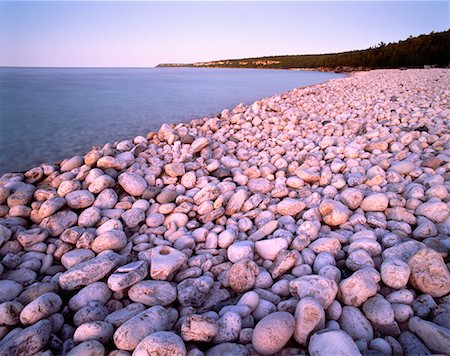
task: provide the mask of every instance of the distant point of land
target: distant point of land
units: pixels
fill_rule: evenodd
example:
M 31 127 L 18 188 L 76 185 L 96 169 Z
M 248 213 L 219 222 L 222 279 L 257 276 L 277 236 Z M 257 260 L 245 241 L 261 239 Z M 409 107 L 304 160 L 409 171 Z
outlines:
M 185 64 L 169 63 L 156 65 L 158 67 L 204 67 L 227 68 L 256 68 L 279 69 L 295 69 L 345 72 L 365 70 L 380 68 L 400 68 L 404 67 L 415 68 L 427 66 L 435 66 L 444 67 L 449 65 L 450 59 L 450 30 L 440 32 L 433 32 L 415 37 L 410 36 L 408 39 L 393 43 L 386 44 L 382 42 L 375 46 L 367 49 L 328 54 L 298 55 L 270 56 L 254 58 L 231 59 Z

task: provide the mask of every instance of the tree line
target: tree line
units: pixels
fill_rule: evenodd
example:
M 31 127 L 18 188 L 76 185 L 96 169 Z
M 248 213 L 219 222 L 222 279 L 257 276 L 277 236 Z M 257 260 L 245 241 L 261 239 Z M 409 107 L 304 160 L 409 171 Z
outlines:
M 345 71 L 355 69 L 390 68 L 413 67 L 422 67 L 426 65 L 448 66 L 450 62 L 450 30 L 440 32 L 433 32 L 429 34 L 415 37 L 410 36 L 408 39 L 394 43 L 386 44 L 382 42 L 375 46 L 364 50 L 360 50 L 329 54 L 307 55 L 269 56 L 265 57 L 215 61 L 188 65 L 189 66 L 214 67 L 275 68 L 281 69 L 298 68 L 316 68 L 340 70 Z

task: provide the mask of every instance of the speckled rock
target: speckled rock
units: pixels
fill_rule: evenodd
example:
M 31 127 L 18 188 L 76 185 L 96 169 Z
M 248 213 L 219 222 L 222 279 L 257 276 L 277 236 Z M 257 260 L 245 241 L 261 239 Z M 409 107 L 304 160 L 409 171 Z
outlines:
M 410 283 L 416 288 L 425 293 L 427 293 L 434 297 L 440 297 L 445 295 L 450 292 L 450 273 L 441 255 L 437 252 L 430 248 L 426 248 L 418 251 L 407 261 L 411 271 Z
M 325 328 L 325 312 L 321 304 L 316 300 L 310 297 L 303 297 L 299 302 L 296 307 L 295 312 L 295 324 L 294 339 L 302 346 L 307 346 L 308 339 L 311 334 L 324 328 Z
M 185 356 L 187 353 L 186 348 L 182 339 L 176 334 L 172 332 L 164 331 L 158 331 L 160 332 L 155 332 L 144 338 L 137 346 L 133 354 L 134 356 L 149 355 L 162 355 Z
M 186 318 L 183 322 L 181 326 L 181 336 L 184 341 L 192 341 L 209 342 L 217 335 L 218 329 L 217 325 L 215 320 L 207 316 L 197 315 L 191 315 Z
M 355 272 L 348 278 L 343 280 L 339 285 L 339 290 L 338 297 L 344 304 L 358 307 L 364 303 L 369 298 L 377 293 L 377 285 L 381 278 L 376 270 L 370 267 L 366 267 Z
M 166 309 L 160 306 L 154 306 L 136 315 L 121 325 L 114 333 L 113 340 L 116 347 L 122 350 L 133 351 L 141 341 L 147 336 L 154 332 L 161 331 L 170 330 L 174 324 L 179 314 L 173 309 Z
M 297 297 L 302 298 L 309 296 L 317 300 L 321 304 L 324 309 L 327 309 L 331 304 L 335 298 L 338 291 L 338 287 L 335 281 L 333 281 L 325 277 L 316 275 L 312 275 L 310 276 L 304 276 L 294 279 L 289 282 L 289 289 L 292 295 Z
M 392 288 L 396 289 L 400 289 L 404 288 L 407 284 L 410 276 L 410 269 L 408 264 L 398 259 L 391 259 L 383 262 L 380 267 L 381 277 L 383 283 Z
M 17 334 L 7 340 L 3 340 L 0 344 L 0 354 L 5 355 L 34 355 L 44 348 L 50 338 L 51 328 L 51 322 L 47 320 L 41 320 L 36 323 L 22 330 L 19 329 Z
M 282 349 L 287 343 L 293 334 L 294 332 L 295 320 L 293 316 L 286 312 L 277 312 L 270 314 L 259 321 L 254 330 L 252 337 L 252 346 L 260 355 L 271 355 L 276 353 Z
M 124 258 L 121 256 L 111 251 L 105 251 L 96 257 L 75 265 L 65 272 L 59 277 L 59 283 L 62 289 L 69 290 L 73 290 L 79 288 L 79 287 L 88 285 L 103 278 L 116 267 L 124 262 Z
M 256 278 L 259 273 L 258 267 L 254 261 L 248 259 L 240 260 L 233 265 L 228 272 L 228 282 L 230 286 L 234 291 L 238 293 L 242 293 L 247 291 L 253 288 L 256 282 Z
M 163 306 L 169 305 L 177 299 L 177 290 L 176 285 L 169 282 L 163 281 L 144 280 L 132 285 L 128 292 L 128 296 L 132 301 L 150 306 L 162 305 Z

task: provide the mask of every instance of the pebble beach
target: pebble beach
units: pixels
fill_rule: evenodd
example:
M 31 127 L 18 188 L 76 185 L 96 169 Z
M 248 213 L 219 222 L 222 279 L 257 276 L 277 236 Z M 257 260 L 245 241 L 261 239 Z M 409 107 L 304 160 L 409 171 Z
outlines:
M 450 355 L 450 68 L 362 71 L 315 86 L 300 88 L 221 112 L 217 117 L 196 119 L 189 123 L 163 124 L 159 131 L 98 147 L 55 164 L 43 164 L 24 173 L 6 173 L 0 179 L 0 355 L 103 355 L 118 356 L 165 355 L 188 356 L 257 355 Z

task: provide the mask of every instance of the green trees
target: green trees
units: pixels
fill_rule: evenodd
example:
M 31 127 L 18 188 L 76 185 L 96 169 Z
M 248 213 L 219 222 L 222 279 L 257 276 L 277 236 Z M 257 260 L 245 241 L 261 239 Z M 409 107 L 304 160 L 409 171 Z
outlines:
M 275 56 L 220 61 L 204 63 L 200 66 L 223 67 L 273 68 L 285 69 L 292 68 L 317 68 L 321 67 L 333 70 L 346 70 L 354 68 L 388 68 L 411 67 L 422 67 L 425 65 L 430 65 L 447 66 L 450 62 L 450 30 L 440 32 L 432 32 L 427 35 L 421 35 L 417 37 L 409 37 L 408 39 L 394 43 L 387 44 L 380 42 L 378 46 L 363 50 L 329 54 L 309 55 Z

